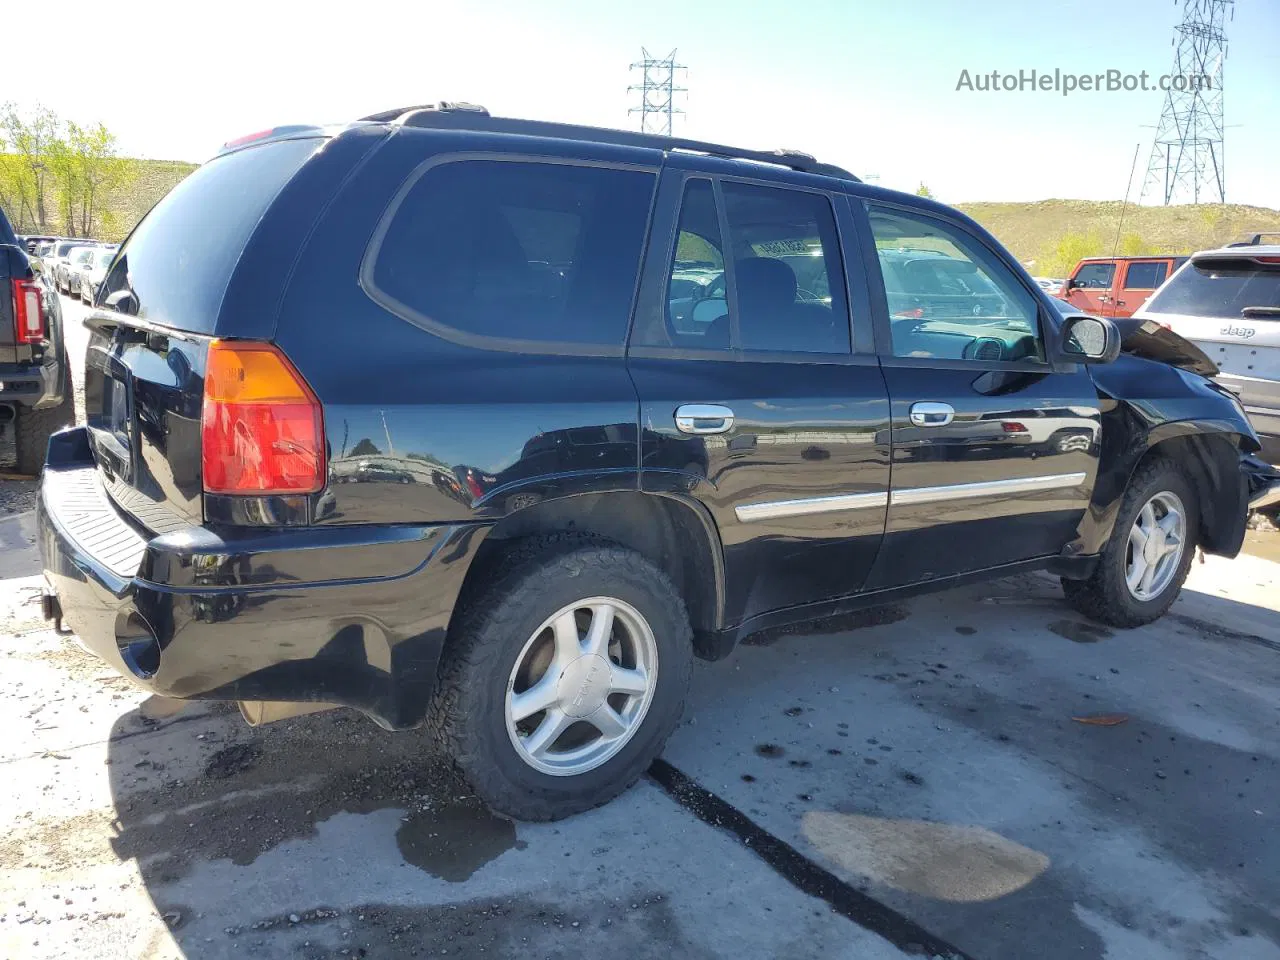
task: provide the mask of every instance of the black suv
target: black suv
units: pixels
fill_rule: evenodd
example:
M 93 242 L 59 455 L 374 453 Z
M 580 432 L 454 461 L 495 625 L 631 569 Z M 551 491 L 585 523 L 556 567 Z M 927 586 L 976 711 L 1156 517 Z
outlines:
M 38 474 L 44 462 L 50 434 L 74 421 L 73 395 L 63 342 L 60 304 L 39 260 L 33 260 L 22 242 L 14 234 L 4 211 L 0 208 L 0 452 L 0 460 L 12 458 L 20 475 Z
M 40 503 L 47 611 L 138 684 L 167 697 L 239 700 L 256 720 L 334 703 L 355 707 L 389 730 L 426 723 L 493 807 L 524 818 L 551 819 L 604 802 L 635 780 L 658 753 L 681 713 L 694 655 L 715 660 L 751 632 L 975 579 L 1043 567 L 1061 574 L 1068 597 L 1090 615 L 1127 627 L 1159 617 L 1178 593 L 1195 548 L 1232 556 L 1241 546 L 1249 500 L 1269 497 L 1275 481 L 1238 403 L 1202 375 L 1126 354 L 1110 321 L 1060 313 L 1006 251 L 974 222 L 942 204 L 873 187 L 802 154 L 751 152 L 686 140 L 491 117 L 481 109 L 443 106 L 382 113 L 338 130 L 288 127 L 232 144 L 162 199 L 120 249 L 89 320 L 85 424 L 52 440 Z M 897 271 L 891 312 L 881 265 L 923 261 Z

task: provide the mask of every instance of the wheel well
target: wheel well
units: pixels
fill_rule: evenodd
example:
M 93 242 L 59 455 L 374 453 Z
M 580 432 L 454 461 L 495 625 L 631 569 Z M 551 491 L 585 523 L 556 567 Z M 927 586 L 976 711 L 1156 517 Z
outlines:
M 573 532 L 593 535 L 638 552 L 666 574 L 686 603 L 695 637 L 695 652 L 704 657 L 716 656 L 711 644 L 719 629 L 723 602 L 723 574 L 721 545 L 714 524 L 700 507 L 672 497 L 636 492 L 613 492 L 575 496 L 535 504 L 501 519 L 487 535 L 469 569 L 457 604 L 460 609 L 500 571 L 502 562 L 515 541 L 554 533 Z
M 1198 542 L 1207 553 L 1235 556 L 1242 544 L 1247 516 L 1247 492 L 1238 467 L 1239 448 L 1230 435 L 1198 433 L 1169 438 L 1154 444 L 1134 467 L 1134 472 L 1152 458 L 1168 458 L 1176 461 L 1186 470 L 1194 486 L 1200 518 Z

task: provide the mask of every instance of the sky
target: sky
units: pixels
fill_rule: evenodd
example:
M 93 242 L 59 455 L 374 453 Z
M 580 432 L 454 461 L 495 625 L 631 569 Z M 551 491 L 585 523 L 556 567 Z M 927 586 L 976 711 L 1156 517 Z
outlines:
M 471 0 L 363 0 L 359 3 L 218 0 L 216 4 L 115 0 L 107 6 L 69 1 L 49 13 L 77 27 L 51 33 L 51 43 L 9 45 L 0 99 L 44 104 L 70 120 L 107 123 L 127 155 L 203 161 L 225 140 L 280 123 L 344 121 L 391 107 L 445 100 L 471 100 L 500 115 L 633 128 L 630 66 L 644 47 L 657 56 L 675 49 L 687 69 L 676 134 L 747 147 L 800 149 L 892 188 L 913 190 L 923 182 L 944 202 L 1123 198 L 1138 147 L 1131 199 L 1139 197 L 1164 93 L 956 90 L 962 75 L 1028 72 L 1167 74 L 1182 0 L 797 0 L 764 4 L 747 0 Z M 1236 0 L 1225 69 L 1227 201 L 1280 208 L 1280 0 Z M 49 70 L 52 55 L 71 69 Z M 39 83 L 15 88 L 14 77 Z

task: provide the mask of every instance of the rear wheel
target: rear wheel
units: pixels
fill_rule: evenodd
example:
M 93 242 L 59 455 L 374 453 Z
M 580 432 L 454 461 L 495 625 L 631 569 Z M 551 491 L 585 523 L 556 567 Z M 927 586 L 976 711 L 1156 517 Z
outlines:
M 63 400 L 55 406 L 42 409 L 18 407 L 15 423 L 16 467 L 18 473 L 33 476 L 39 476 L 45 462 L 49 438 L 54 432 L 75 422 L 74 397 L 69 367 L 64 354 L 63 363 L 64 375 Z
M 524 820 L 553 820 L 597 806 L 625 790 L 649 767 L 680 718 L 691 672 L 691 633 L 684 604 L 667 577 L 637 553 L 585 537 L 531 542 L 488 589 L 477 593 L 452 630 L 431 718 L 434 730 L 479 795 L 495 809 Z
M 1176 461 L 1161 458 L 1150 462 L 1136 470 L 1124 499 L 1111 536 L 1091 577 L 1083 581 L 1063 580 L 1064 591 L 1069 602 L 1087 616 L 1120 627 L 1133 627 L 1154 621 L 1168 610 L 1180 591 L 1192 561 L 1199 518 L 1193 486 Z

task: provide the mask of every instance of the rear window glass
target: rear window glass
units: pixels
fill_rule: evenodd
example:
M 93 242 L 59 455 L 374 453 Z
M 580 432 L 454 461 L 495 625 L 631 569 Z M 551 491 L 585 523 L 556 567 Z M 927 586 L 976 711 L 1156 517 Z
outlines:
M 1217 318 L 1239 318 L 1248 307 L 1280 308 L 1280 264 L 1269 265 L 1257 263 L 1247 258 L 1206 260 L 1194 262 L 1173 276 L 1151 301 L 1145 312 Z M 1268 319 L 1254 315 L 1250 319 Z
M 213 333 L 222 298 L 234 267 L 258 222 L 283 186 L 324 141 L 314 138 L 276 142 L 241 150 L 212 160 L 183 180 L 150 211 L 122 247 L 104 283 L 99 304 L 122 289 L 133 294 L 118 305 L 144 319 L 183 330 Z
M 476 346 L 528 343 L 621 346 L 625 339 L 655 176 L 641 171 L 553 163 L 471 160 L 449 162 L 430 168 L 406 193 L 374 249 L 370 293 L 391 310 L 442 337 Z

